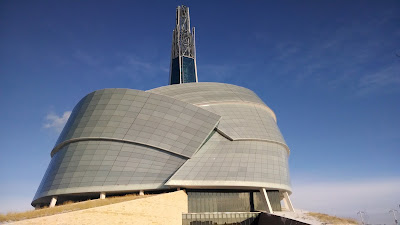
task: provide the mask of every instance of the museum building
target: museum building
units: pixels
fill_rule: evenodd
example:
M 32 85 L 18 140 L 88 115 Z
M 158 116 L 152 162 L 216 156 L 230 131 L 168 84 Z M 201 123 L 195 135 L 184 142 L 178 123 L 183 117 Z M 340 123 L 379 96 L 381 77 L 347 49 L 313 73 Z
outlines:
M 79 101 L 73 110 L 51 153 L 51 160 L 31 205 L 37 207 L 48 205 L 52 206 L 63 201 L 77 199 L 102 198 L 112 195 L 120 195 L 130 193 L 158 193 L 184 189 L 188 195 L 189 213 L 214 212 L 230 212 L 281 211 L 281 200 L 288 210 L 293 210 L 289 197 L 291 190 L 288 161 L 290 151 L 278 127 L 275 113 L 252 91 L 243 87 L 222 83 L 198 82 L 194 36 L 194 28 L 190 30 L 189 8 L 180 5 L 177 9 L 176 27 L 173 32 L 170 77 L 169 85 L 145 91 L 130 89 L 105 89 L 92 92 Z

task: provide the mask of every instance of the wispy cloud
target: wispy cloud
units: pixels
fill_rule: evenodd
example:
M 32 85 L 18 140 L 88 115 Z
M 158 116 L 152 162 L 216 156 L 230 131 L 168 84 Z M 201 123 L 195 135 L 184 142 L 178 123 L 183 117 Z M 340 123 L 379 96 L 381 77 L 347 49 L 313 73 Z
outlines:
M 202 67 L 198 69 L 198 73 L 204 73 L 204 75 L 200 77 L 203 78 L 207 79 L 205 80 L 210 80 L 221 81 L 228 80 L 229 77 L 232 76 L 233 67 L 231 66 L 225 65 L 221 65 L 205 64 L 207 65 L 202 65 Z M 210 77 L 209 79 L 206 77 Z
M 96 66 L 100 65 L 101 61 L 99 58 L 89 54 L 87 52 L 80 50 L 76 50 L 73 56 L 80 62 L 89 66 Z
M 366 21 L 355 21 L 349 22 L 345 21 L 338 23 L 336 29 L 332 32 L 333 27 L 326 28 L 322 26 L 314 29 L 313 34 L 308 39 L 282 40 L 275 44 L 275 49 L 271 49 L 271 53 L 274 54 L 268 62 L 266 67 L 269 74 L 275 74 L 281 77 L 287 77 L 294 85 L 315 84 L 320 87 L 333 89 L 344 88 L 350 93 L 354 93 L 358 96 L 385 92 L 389 88 L 393 90 L 400 90 L 399 76 L 400 72 L 399 63 L 393 51 L 398 48 L 398 43 L 395 41 L 398 31 L 394 30 L 386 30 L 388 23 L 393 23 L 398 19 L 398 15 L 391 13 L 387 13 L 380 17 L 372 18 Z M 257 34 L 255 39 L 260 40 L 260 34 Z M 384 37 L 381 33 L 385 33 Z
M 203 82 L 206 81 L 221 82 L 225 82 L 229 80 L 231 81 L 235 78 L 234 76 L 238 77 L 243 73 L 245 73 L 245 76 L 252 66 L 250 63 L 243 63 L 241 64 L 232 62 L 228 64 L 201 64 L 201 66 L 198 65 L 198 70 L 199 80 Z
M 370 214 L 370 220 L 382 223 L 382 219 L 390 219 L 388 212 L 391 208 L 398 206 L 400 197 L 400 178 L 375 179 L 360 181 L 355 180 L 347 181 L 309 182 L 293 183 L 293 192 L 292 199 L 293 203 L 296 208 L 332 214 L 342 216 L 347 216 L 356 217 L 358 211 L 362 210 Z
M 45 117 L 46 122 L 44 125 L 45 128 L 50 129 L 60 133 L 64 126 L 71 114 L 71 111 L 66 111 L 60 116 L 56 115 L 53 111 L 46 115 L 46 119 Z
M 161 65 L 161 63 L 156 61 L 152 61 L 141 59 L 135 55 L 129 54 L 131 55 L 124 55 L 122 59 L 121 58 L 121 63 L 116 66 L 115 69 L 116 72 L 131 72 L 129 73 L 135 72 L 148 75 L 153 75 L 157 72 L 164 71 L 168 71 L 170 70 L 164 66 L 166 65 Z
M 168 60 L 150 59 L 144 59 L 139 57 L 134 54 L 119 54 L 117 62 L 113 67 L 109 67 L 105 69 L 109 75 L 114 77 L 115 75 L 127 77 L 135 81 L 135 88 L 142 89 L 147 89 L 151 88 L 156 85 L 166 84 L 169 76 L 169 65 Z
M 167 83 L 169 68 L 169 59 L 161 59 L 156 55 L 144 57 L 132 52 L 113 52 L 101 54 L 79 49 L 77 49 L 70 57 L 68 60 L 69 64 L 73 64 L 83 66 L 82 70 L 84 74 L 91 74 L 95 73 L 98 77 L 102 76 L 107 79 L 115 79 L 115 77 L 126 78 L 134 80 L 136 88 L 142 89 L 151 88 L 153 87 L 148 85 L 154 83 L 148 81 L 153 81 L 160 82 L 156 84 Z M 162 76 L 162 80 L 158 78 Z
M 378 71 L 378 72 L 368 74 L 360 78 L 359 83 L 359 89 L 358 94 L 360 95 L 364 95 L 369 93 L 378 89 L 385 89 L 389 91 L 394 88 L 396 88 L 400 87 L 400 62 L 399 64 L 391 65 Z
M 89 52 L 78 49 L 74 52 L 73 57 L 78 62 L 91 67 L 94 69 L 107 73 L 127 73 L 138 72 L 148 74 L 153 74 L 156 72 L 169 72 L 169 64 L 165 60 L 149 59 L 145 59 L 134 54 L 130 53 L 113 53 L 107 54 L 107 60 L 104 59 L 104 57 L 100 57 Z

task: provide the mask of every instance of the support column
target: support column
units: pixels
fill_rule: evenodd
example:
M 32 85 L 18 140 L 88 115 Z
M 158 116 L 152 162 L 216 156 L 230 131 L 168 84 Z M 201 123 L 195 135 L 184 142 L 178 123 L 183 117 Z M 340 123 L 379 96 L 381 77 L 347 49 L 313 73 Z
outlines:
M 292 204 L 288 194 L 288 192 L 284 192 L 283 195 L 284 198 L 283 199 L 285 203 L 286 208 L 290 211 L 295 212 L 295 211 Z
M 263 201 L 265 205 L 266 211 L 269 213 L 273 213 L 273 212 L 268 196 L 265 188 L 261 188 L 260 191 Z
M 34 209 L 35 207 L 35 211 L 36 210 L 41 208 L 41 206 L 42 205 L 38 204 L 36 205 L 35 205 Z
M 140 190 L 139 193 L 140 196 L 143 196 L 144 195 L 144 191 L 142 190 Z
M 49 208 L 55 207 L 57 201 L 57 197 L 55 196 L 53 196 L 50 203 Z
M 101 192 L 100 195 L 100 199 L 105 199 L 106 197 L 106 193 L 105 192 Z
M 177 189 L 177 191 L 180 191 L 181 190 L 179 186 Z

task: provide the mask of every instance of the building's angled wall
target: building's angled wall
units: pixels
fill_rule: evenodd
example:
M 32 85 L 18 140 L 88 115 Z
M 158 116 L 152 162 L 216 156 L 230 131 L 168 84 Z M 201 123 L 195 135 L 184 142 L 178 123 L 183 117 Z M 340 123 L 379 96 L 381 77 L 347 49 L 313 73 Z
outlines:
M 197 153 L 182 166 L 166 184 L 173 186 L 181 186 L 195 188 L 243 188 L 248 189 L 263 187 L 291 192 L 288 164 L 289 149 L 277 125 L 275 114 L 255 93 L 248 89 L 234 85 L 218 83 L 199 83 L 195 84 L 184 84 L 161 87 L 147 91 L 178 99 L 200 107 L 221 116 L 220 122 L 217 127 L 217 131 Z
M 168 185 L 195 188 L 226 188 L 224 189 L 234 188 L 253 189 L 259 187 L 267 187 L 265 188 L 292 192 L 291 191 L 288 167 L 288 153 L 285 147 L 280 144 L 260 141 L 231 141 L 222 136 L 216 131 L 207 142 L 191 159 L 187 160 L 184 164 L 169 180 L 166 184 Z
M 220 122 L 217 129 L 231 140 L 253 140 L 268 141 L 278 143 L 282 145 L 289 150 L 279 129 L 276 122 L 276 117 L 274 113 L 255 93 L 248 89 L 234 85 L 219 83 L 197 83 L 195 84 L 182 84 L 170 86 L 165 86 L 147 91 L 148 92 L 160 94 L 193 104 L 221 116 Z
M 74 109 L 51 154 L 52 159 L 32 204 L 44 203 L 48 202 L 50 196 L 77 193 L 104 192 L 113 192 L 133 190 L 143 190 L 163 188 L 165 182 L 185 161 L 193 155 L 215 127 L 219 120 L 220 116 L 190 104 L 164 96 L 131 89 L 104 89 L 92 93 L 83 98 Z
M 189 157 L 193 154 L 215 126 L 218 121 L 220 116 L 214 114 L 193 105 L 164 96 L 137 90 L 127 89 L 104 89 L 93 92 L 80 101 L 73 111 L 56 144 L 55 149 L 63 142 L 73 139 L 87 137 L 95 138 L 99 137 L 106 138 L 130 141 L 149 145 Z M 183 133 L 189 134 L 183 137 L 178 137 Z
M 49 166 L 35 196 L 32 204 L 47 203 L 50 201 L 49 197 L 53 196 L 69 194 L 98 192 L 117 192 L 135 190 L 150 190 L 166 188 L 164 184 L 175 171 L 185 162 L 187 158 L 173 154 L 147 146 L 127 143 L 108 141 L 82 141 L 69 144 L 63 147 L 53 156 Z
M 257 140 L 270 141 L 280 143 L 286 146 L 285 141 L 278 127 L 276 122 L 269 112 L 267 107 L 256 104 L 248 103 L 217 103 L 207 106 L 199 106 L 221 116 L 221 120 L 217 128 L 232 140 Z
M 281 143 L 287 147 L 284 139 L 276 123 L 276 117 L 273 111 L 252 91 L 248 89 L 234 85 L 219 83 L 198 83 L 194 84 L 184 84 L 169 86 L 165 86 L 147 91 L 148 92 L 160 94 L 193 104 L 221 116 L 221 120 L 217 128 L 232 140 L 251 139 L 255 139 L 264 140 Z

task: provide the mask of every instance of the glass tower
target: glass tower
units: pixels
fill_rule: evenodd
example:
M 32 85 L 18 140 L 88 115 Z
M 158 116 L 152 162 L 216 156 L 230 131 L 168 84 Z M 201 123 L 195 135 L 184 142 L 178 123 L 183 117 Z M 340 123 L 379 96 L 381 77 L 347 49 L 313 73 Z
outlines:
M 171 56 L 170 73 L 169 85 L 183 83 L 198 82 L 197 73 L 196 57 L 195 48 L 195 30 L 194 26 L 190 31 L 190 21 L 189 8 L 183 5 L 177 7 L 176 14 L 176 26 L 173 31 L 172 46 Z

